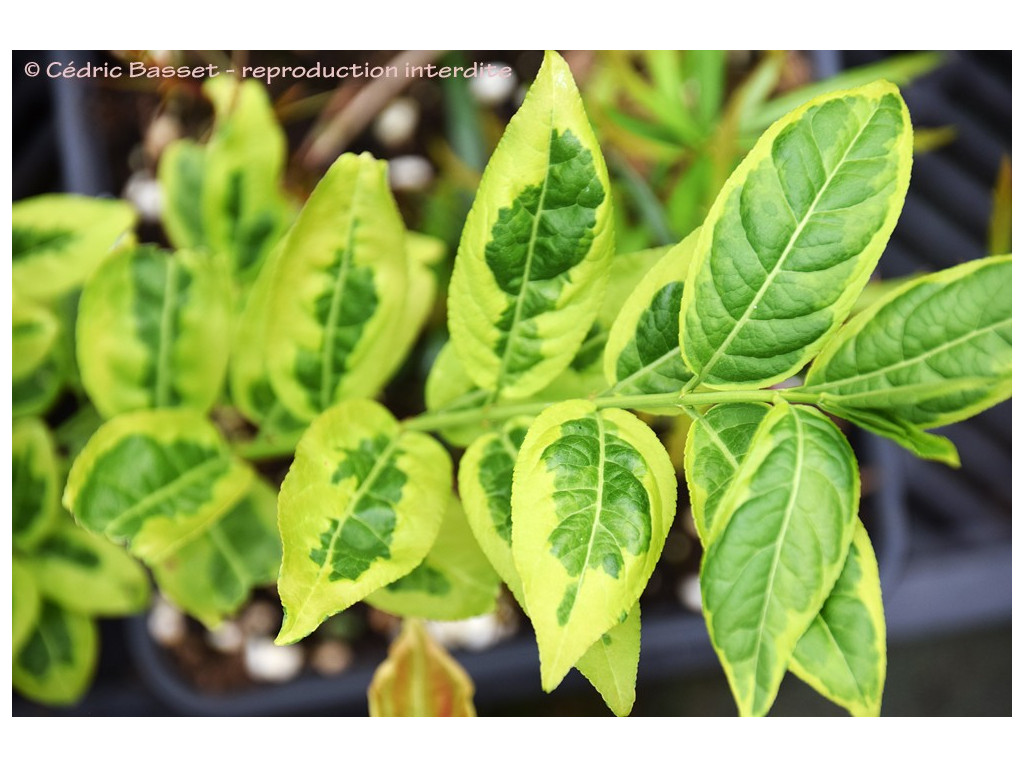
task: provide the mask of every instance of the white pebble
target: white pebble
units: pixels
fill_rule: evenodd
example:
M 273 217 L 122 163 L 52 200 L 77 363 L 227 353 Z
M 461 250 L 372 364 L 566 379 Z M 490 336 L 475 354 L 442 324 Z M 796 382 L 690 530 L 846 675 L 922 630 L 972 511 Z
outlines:
M 319 674 L 327 676 L 339 674 L 351 665 L 353 658 L 353 650 L 346 644 L 339 641 L 325 641 L 318 644 L 311 654 L 310 664 Z
M 225 621 L 215 629 L 207 632 L 207 641 L 210 646 L 221 653 L 232 654 L 241 650 L 244 643 L 244 634 L 237 623 L 230 621 Z
M 419 106 L 415 100 L 408 98 L 398 98 L 391 102 L 377 117 L 373 125 L 373 134 L 378 141 L 385 146 L 391 148 L 399 146 L 410 140 L 414 135 L 419 119 Z
M 681 604 L 688 609 L 696 613 L 700 613 L 702 609 L 700 585 L 698 575 L 687 575 L 680 581 L 677 592 L 677 596 Z
M 146 152 L 151 159 L 158 159 L 169 144 L 180 137 L 181 128 L 177 119 L 169 114 L 165 113 L 156 117 L 147 128 L 144 139 L 144 147 Z
M 253 680 L 265 682 L 285 682 L 297 676 L 303 667 L 303 654 L 301 648 L 295 645 L 277 646 L 270 638 L 249 638 L 245 644 L 244 662 L 247 672 Z
M 481 651 L 494 645 L 509 636 L 515 630 L 503 624 L 494 613 L 452 622 L 429 622 L 425 624 L 428 632 L 440 643 L 448 648 L 463 648 L 475 651 Z
M 426 158 L 416 155 L 397 156 L 388 161 L 389 179 L 392 189 L 402 191 L 418 191 L 423 189 L 430 183 L 434 176 L 434 169 Z
M 486 74 L 486 69 L 484 74 L 470 79 L 469 89 L 474 98 L 481 104 L 492 106 L 500 104 L 507 100 L 515 91 L 518 85 L 518 79 L 513 71 L 507 76 Z M 492 72 L 497 72 L 503 69 L 511 70 L 510 66 L 502 62 L 490 62 Z
M 238 621 L 245 635 L 270 635 L 275 634 L 281 623 L 280 609 L 275 610 L 270 604 L 264 601 L 256 601 L 249 605 L 244 611 Z
M 147 617 L 147 627 L 150 634 L 158 644 L 165 646 L 173 646 L 182 640 L 186 633 L 186 623 L 185 616 L 173 605 L 159 596 L 154 603 Z
M 125 186 L 123 195 L 135 208 L 143 220 L 156 222 L 160 219 L 162 207 L 162 192 L 159 182 L 145 171 L 137 171 L 130 176 Z

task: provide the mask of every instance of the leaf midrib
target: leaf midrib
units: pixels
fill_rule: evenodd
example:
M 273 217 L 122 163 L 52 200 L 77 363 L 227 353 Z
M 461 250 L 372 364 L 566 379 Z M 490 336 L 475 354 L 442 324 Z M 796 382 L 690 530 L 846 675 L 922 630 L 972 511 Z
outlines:
M 325 410 L 331 403 L 333 393 L 331 383 L 334 372 L 333 368 L 334 346 L 337 320 L 341 305 L 341 299 L 344 295 L 353 257 L 354 237 L 357 220 L 353 217 L 348 232 L 347 243 L 341 254 L 341 263 L 334 285 L 321 347 L 321 382 L 319 396 L 320 410 Z M 358 193 L 360 175 L 356 182 L 356 189 L 353 194 L 353 201 Z
M 72 686 L 75 667 L 74 663 L 77 659 L 72 652 L 72 659 L 70 663 L 63 660 L 55 650 L 55 644 L 52 640 L 50 627 L 40 623 L 39 630 L 41 639 L 51 662 L 48 666 L 47 673 L 36 679 L 44 682 L 48 679 L 53 680 L 62 691 Z
M 852 668 L 845 652 L 827 621 L 821 615 L 820 610 L 815 619 L 820 622 L 829 640 L 841 658 L 860 697 L 862 703 L 867 704 L 871 698 L 862 686 L 859 677 Z
M 806 391 L 821 392 L 878 376 L 883 376 L 889 372 L 896 371 L 925 361 L 932 356 L 940 354 L 977 337 L 1013 323 L 1009 317 L 978 329 L 938 346 L 927 350 L 913 357 L 900 360 L 878 369 L 848 377 L 805 386 Z
M 515 308 L 504 351 L 498 368 L 494 392 L 491 399 L 495 400 L 500 395 L 505 379 L 510 351 L 514 348 L 520 325 L 523 303 L 530 284 L 530 276 L 540 222 L 544 212 L 547 191 L 551 173 L 551 149 L 553 141 L 551 133 L 554 129 L 554 106 L 552 105 L 549 116 L 549 129 L 547 147 L 547 158 L 545 166 L 545 174 L 538 202 L 537 212 L 533 219 L 524 268 L 524 276 L 515 303 Z
M 171 358 L 173 346 L 173 330 L 175 311 L 175 302 L 178 290 L 178 266 L 176 258 L 166 258 L 164 292 L 161 312 L 154 387 L 154 406 L 159 408 L 170 405 L 169 397 Z
M 867 126 L 878 112 L 877 106 L 874 111 L 864 122 L 845 150 L 842 156 L 827 177 L 788 241 L 776 263 L 766 277 L 764 282 L 748 305 L 739 319 L 737 319 L 726 338 L 716 349 L 709 360 L 691 382 L 691 388 L 703 381 L 706 375 L 714 370 L 714 367 L 746 323 L 782 269 L 800 235 L 813 216 L 822 197 L 831 184 L 839 170 L 844 165 L 851 150 L 856 145 Z M 788 200 L 783 192 L 782 197 L 789 204 Z M 778 171 L 773 161 L 772 166 Z
M 318 568 L 316 577 L 313 583 L 307 591 L 306 596 L 296 613 L 296 617 L 303 616 L 310 601 L 322 582 L 328 564 L 333 562 L 333 557 L 337 541 L 340 536 L 345 521 L 353 518 L 353 509 L 382 471 L 397 447 L 401 435 L 396 435 L 390 439 L 388 444 L 375 461 L 373 466 L 363 482 L 359 484 L 343 510 L 337 519 L 338 523 L 325 551 L 323 563 Z
M 600 522 L 603 505 L 604 472 L 605 468 L 605 432 L 603 420 L 599 414 L 594 414 L 594 419 L 597 425 L 599 450 L 596 464 L 597 470 L 596 490 L 594 508 L 594 516 L 586 553 L 577 582 L 573 605 L 569 612 L 571 614 L 579 598 L 583 583 L 590 565 L 590 559 L 598 528 L 603 527 Z M 560 633 L 559 643 L 554 658 L 560 658 L 563 647 L 569 633 L 564 631 Z M 566 626 L 572 620 L 567 617 Z
M 194 466 L 151 494 L 143 497 L 140 501 L 130 507 L 123 513 L 106 524 L 103 532 L 108 534 L 114 528 L 118 527 L 126 521 L 143 515 L 147 510 L 163 501 L 176 495 L 178 490 L 197 483 L 208 475 L 215 474 L 228 467 L 230 459 L 222 455 L 218 455 Z
M 244 563 L 237 555 L 237 551 L 218 526 L 214 525 L 208 531 L 212 543 L 222 554 L 244 590 L 251 579 L 251 575 Z
M 681 351 L 678 344 L 651 362 L 637 369 L 633 372 L 618 381 L 608 392 L 613 393 L 617 392 L 624 386 L 638 377 L 652 372 L 664 363 L 678 357 L 681 359 Z M 687 368 L 686 372 L 691 374 L 686 380 L 692 377 L 692 373 Z
M 795 461 L 795 474 L 790 487 L 790 492 L 779 534 L 776 538 L 775 551 L 765 590 L 765 598 L 757 627 L 756 642 L 753 657 L 754 663 L 751 711 L 757 702 L 758 694 L 758 674 L 761 658 L 761 648 L 765 633 L 765 627 L 769 606 L 772 601 L 774 583 L 781 558 L 782 548 L 791 521 L 797 495 L 801 483 L 804 459 L 804 437 L 800 418 L 793 413 L 796 440 Z

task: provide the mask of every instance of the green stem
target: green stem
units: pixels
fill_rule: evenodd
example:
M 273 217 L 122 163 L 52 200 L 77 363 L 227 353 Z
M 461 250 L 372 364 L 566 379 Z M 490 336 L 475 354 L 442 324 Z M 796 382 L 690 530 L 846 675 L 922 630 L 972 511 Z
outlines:
M 675 407 L 681 409 L 724 403 L 788 401 L 794 403 L 817 404 L 822 396 L 796 388 L 776 390 L 753 390 L 692 392 L 638 395 L 604 395 L 591 398 L 597 408 L 647 409 Z M 481 407 L 442 413 L 426 413 L 403 421 L 403 428 L 418 431 L 434 431 L 471 424 L 479 424 L 485 427 L 497 426 L 516 416 L 533 416 L 560 401 L 536 401 L 507 404 L 490 404 Z
M 241 458 L 251 461 L 269 460 L 293 456 L 297 444 L 303 433 L 296 432 L 287 434 L 278 434 L 270 436 L 258 436 L 249 442 L 237 443 L 232 445 L 235 454 Z

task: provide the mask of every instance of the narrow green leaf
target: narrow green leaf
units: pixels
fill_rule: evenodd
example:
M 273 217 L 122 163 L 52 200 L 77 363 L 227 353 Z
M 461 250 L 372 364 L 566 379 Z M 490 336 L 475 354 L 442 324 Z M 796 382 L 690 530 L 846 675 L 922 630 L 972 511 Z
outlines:
M 153 566 L 152 570 L 160 591 L 179 607 L 212 629 L 235 613 L 248 597 L 253 587 L 274 583 L 279 571 L 281 562 L 281 544 L 277 527 L 277 492 L 264 481 L 256 480 L 247 495 L 198 537 L 180 548 L 165 560 Z
M 806 390 L 823 395 L 822 408 L 870 409 L 919 428 L 937 427 L 963 420 L 1011 396 L 1012 341 L 1012 259 L 1008 255 L 977 260 L 909 281 L 848 323 L 817 357 L 806 378 Z
M 520 605 L 526 610 L 522 583 L 513 558 L 512 545 L 512 495 L 513 469 L 532 419 L 522 418 L 508 421 L 500 431 L 487 434 L 476 440 L 465 453 L 459 465 L 459 486 L 472 532 L 492 565 Z M 587 650 L 575 664 L 602 696 L 609 708 L 617 715 L 629 714 L 635 697 L 635 680 L 640 648 L 639 605 L 630 610 L 627 620 L 611 628 Z
M 164 409 L 120 415 L 101 426 L 73 463 L 63 497 L 64 504 L 84 529 L 102 534 L 115 543 L 127 543 L 130 552 L 150 564 L 158 564 L 211 525 L 246 493 L 254 476 L 250 467 L 232 456 L 217 430 L 197 412 L 185 409 Z
M 317 185 L 287 237 L 274 272 L 274 283 L 269 288 L 266 333 L 266 364 L 273 390 L 288 410 L 306 421 L 346 398 L 373 396 L 394 369 L 395 350 L 389 348 L 405 320 L 409 273 L 404 226 L 387 184 L 386 164 L 366 154 L 340 156 Z
M 462 365 L 480 387 L 510 397 L 525 397 L 539 390 L 570 364 L 599 310 L 613 252 L 608 175 L 568 67 L 556 53 L 548 52 L 536 79 L 489 162 L 461 237 L 449 294 L 449 328 Z
M 15 555 L 12 560 L 11 570 L 12 586 L 12 654 L 16 657 L 26 641 L 32 634 L 41 614 L 42 601 L 31 572 L 23 563 L 20 557 Z
M 422 562 L 407 575 L 368 596 L 365 601 L 375 607 L 395 615 L 445 621 L 464 619 L 492 612 L 495 607 L 501 581 L 476 541 L 458 499 L 452 496 L 434 544 Z
M 862 88 L 820 96 L 775 123 L 760 139 L 723 188 L 702 227 L 682 300 L 680 338 L 684 358 L 703 384 L 723 388 L 766 386 L 783 380 L 804 366 L 845 318 L 872 271 L 898 218 L 909 181 L 912 137 L 909 113 L 894 85 L 880 81 Z
M 473 703 L 474 685 L 464 670 L 426 631 L 422 623 L 415 619 L 405 619 L 400 636 L 390 646 L 387 659 L 377 668 L 368 691 L 369 713 L 371 717 L 472 717 L 476 715 Z
M 54 528 L 60 515 L 59 500 L 59 481 L 56 451 L 52 438 L 44 423 L 34 418 L 14 420 L 12 431 L 11 518 L 12 545 L 18 550 L 29 553 Z
M 679 391 L 692 376 L 683 359 L 679 345 L 679 311 L 686 277 L 697 240 L 699 229 L 669 251 L 646 275 L 629 297 L 614 323 L 604 353 L 604 372 L 613 392 L 623 394 L 649 394 Z
M 725 86 L 726 74 L 726 52 L 719 50 L 694 50 L 687 53 L 687 67 L 692 74 L 696 92 L 694 114 L 702 129 L 706 131 L 713 126 L 720 113 Z
M 714 174 L 715 168 L 712 156 L 708 154 L 702 154 L 695 157 L 691 163 L 683 170 L 669 193 L 665 206 L 673 231 L 688 235 L 698 228 L 707 214 L 709 207 L 718 188 L 714 183 Z
M 885 624 L 877 562 L 867 532 L 858 520 L 844 567 L 828 599 L 798 643 L 790 663 L 790 669 L 819 693 L 858 716 L 879 716 L 886 669 Z
M 925 52 L 893 56 L 879 62 L 847 70 L 836 76 L 815 82 L 801 88 L 792 90 L 771 100 L 760 109 L 748 115 L 741 126 L 747 131 L 760 131 L 805 102 L 826 92 L 863 86 L 882 78 L 900 86 L 908 84 L 917 78 L 937 68 L 943 62 L 943 53 Z
M 656 564 L 675 511 L 675 475 L 663 446 L 647 426 L 627 412 L 611 408 L 598 412 L 590 402 L 577 400 L 559 404 L 546 409 L 531 426 L 516 462 L 512 492 L 513 554 L 540 649 L 542 686 L 550 692 L 600 635 L 623 620 L 638 599 Z
M 997 178 L 992 194 L 992 211 L 990 216 L 988 232 L 988 246 L 990 254 L 1009 253 L 1012 249 L 1012 175 L 1011 164 L 1009 156 L 1004 156 L 1001 161 Z
M 307 635 L 328 616 L 341 611 L 413 570 L 425 557 L 435 539 L 451 494 L 451 461 L 445 448 L 424 433 L 405 432 L 387 410 L 373 401 L 348 400 L 316 418 L 296 448 L 296 457 L 283 483 L 279 499 L 279 524 L 283 545 L 283 560 L 278 586 L 286 616 L 277 643 L 291 643 Z
M 92 616 L 118 616 L 136 613 L 147 606 L 150 592 L 148 576 L 144 568 L 121 548 L 87 531 L 77 527 L 68 518 L 37 546 L 26 562 L 43 597 L 70 611 Z
M 825 603 L 845 563 L 856 520 L 859 497 L 859 477 L 853 453 L 842 434 L 824 415 L 813 409 L 779 403 L 760 421 L 734 479 L 720 500 L 712 525 L 704 531 L 708 546 L 701 565 L 702 602 L 711 640 L 721 661 L 742 715 L 763 715 L 769 710 L 798 641 Z
M 66 610 L 51 602 L 43 601 L 39 619 L 33 631 L 13 659 L 12 682 L 14 689 L 29 699 L 48 705 L 71 705 L 83 696 L 93 677 L 98 656 L 98 634 L 94 622 L 83 615 Z
M 757 111 L 761 109 L 771 94 L 778 86 L 787 58 L 787 52 L 780 50 L 771 50 L 763 53 L 761 59 L 739 87 L 733 90 L 725 106 L 723 122 L 734 135 L 739 132 L 739 126 L 750 124 Z
M 77 357 L 84 387 L 100 413 L 109 418 L 122 412 L 184 405 L 206 412 L 220 395 L 226 368 L 230 340 L 231 280 L 222 260 L 201 251 L 180 251 L 172 255 L 152 246 L 138 246 L 118 251 L 95 271 L 82 293 L 77 323 Z
M 57 297 L 81 285 L 120 238 L 134 226 L 137 217 L 130 205 L 122 201 L 97 199 L 73 195 L 52 194 L 35 197 L 13 203 L 12 211 L 12 282 L 15 293 L 30 299 L 45 300 Z

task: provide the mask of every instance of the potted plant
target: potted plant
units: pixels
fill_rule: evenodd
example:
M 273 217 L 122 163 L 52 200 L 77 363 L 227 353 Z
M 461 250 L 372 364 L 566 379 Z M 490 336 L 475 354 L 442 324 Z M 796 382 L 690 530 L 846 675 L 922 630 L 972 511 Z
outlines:
M 397 418 L 372 399 L 403 364 L 433 306 L 442 248 L 432 239 L 407 232 L 379 162 L 364 154 L 338 157 L 298 211 L 281 192 L 284 143 L 260 85 L 213 77 L 204 87 L 218 114 L 207 142 L 178 141 L 164 151 L 160 169 L 171 254 L 124 239 L 108 257 L 105 251 L 128 226 L 95 214 L 75 218 L 61 209 L 85 200 L 28 201 L 15 208 L 15 240 L 27 243 L 14 280 L 62 257 L 54 221 L 85 265 L 63 290 L 86 280 L 77 311 L 75 353 L 83 387 L 103 421 L 74 460 L 62 499 L 81 527 L 121 544 L 149 566 L 162 592 L 210 626 L 234 612 L 253 586 L 273 578 L 283 546 L 277 588 L 284 611 L 278 642 L 292 643 L 361 600 L 394 615 L 451 620 L 491 609 L 502 581 L 534 625 L 544 689 L 553 689 L 575 665 L 619 715 L 630 712 L 640 644 L 639 600 L 667 543 L 680 497 L 688 496 L 702 554 L 700 594 L 712 641 L 743 714 L 765 714 L 787 669 L 856 714 L 878 714 L 885 667 L 880 581 L 871 543 L 857 515 L 861 484 L 854 452 L 828 413 L 930 458 L 955 462 L 952 444 L 922 429 L 955 421 L 1009 396 L 1009 257 L 988 259 L 905 283 L 848 318 L 895 224 L 909 178 L 912 127 L 897 88 L 881 82 L 817 96 L 785 113 L 760 137 L 715 197 L 699 227 L 671 248 L 615 255 L 613 195 L 600 148 L 563 59 L 551 52 L 487 166 L 462 233 L 447 294 L 449 343 L 437 353 L 426 382 L 426 413 Z M 465 700 L 471 687 L 412 622 L 373 686 L 377 713 L 402 709 L 405 653 L 433 659 L 450 695 Z M 954 303 L 978 299 L 992 316 L 957 316 Z M 985 345 L 990 360 L 950 353 L 970 339 Z M 919 349 L 913 356 L 887 342 L 895 327 Z M 922 313 L 944 321 L 927 334 L 911 322 Z

